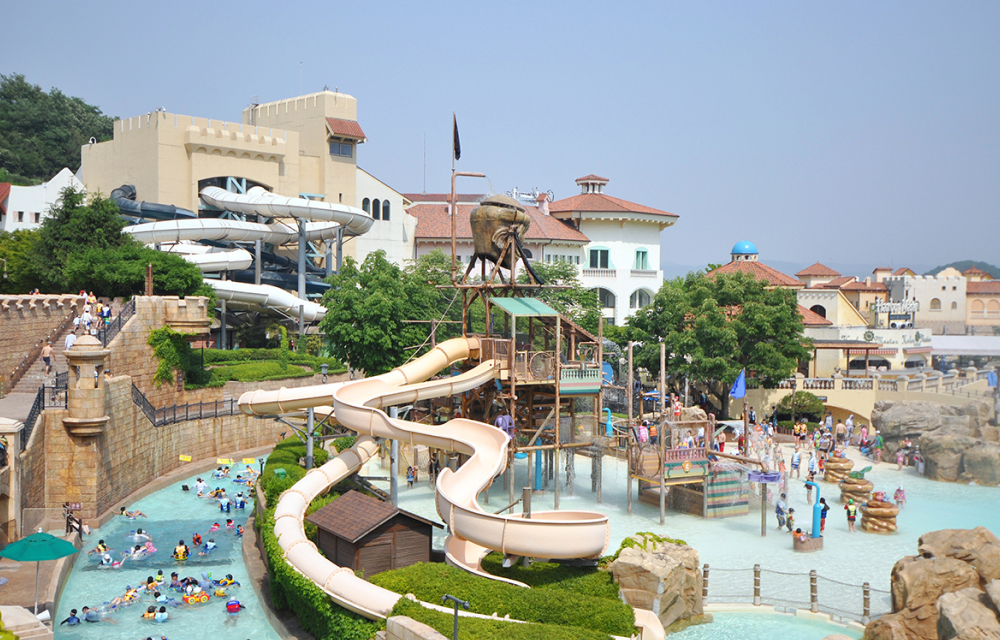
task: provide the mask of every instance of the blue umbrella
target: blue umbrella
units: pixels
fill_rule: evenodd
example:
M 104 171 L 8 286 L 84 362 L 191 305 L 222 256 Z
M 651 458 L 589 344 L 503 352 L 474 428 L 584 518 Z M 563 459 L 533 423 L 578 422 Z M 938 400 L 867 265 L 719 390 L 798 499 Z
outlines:
M 39 571 L 39 562 L 54 560 L 74 554 L 78 551 L 72 543 L 40 531 L 9 545 L 0 550 L 0 556 L 19 562 L 36 561 L 36 588 L 34 612 L 37 616 Z

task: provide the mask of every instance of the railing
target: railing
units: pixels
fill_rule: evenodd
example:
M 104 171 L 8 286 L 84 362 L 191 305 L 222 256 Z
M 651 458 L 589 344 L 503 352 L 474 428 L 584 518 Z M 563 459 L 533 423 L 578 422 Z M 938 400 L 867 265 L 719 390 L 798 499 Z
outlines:
M 678 462 L 704 460 L 706 459 L 706 449 L 703 447 L 697 447 L 695 448 L 678 448 L 666 449 L 664 452 L 664 462 Z
M 587 277 L 614 278 L 616 277 L 616 269 L 598 269 L 584 268 L 582 271 L 582 276 Z
M 43 411 L 50 408 L 59 408 L 66 409 L 68 405 L 68 371 L 63 374 L 57 374 L 54 386 L 43 386 L 39 387 L 32 406 L 24 423 L 24 428 L 21 433 L 19 448 L 20 453 L 25 451 L 31 435 L 36 424 Z
M 536 382 L 553 380 L 555 375 L 555 363 L 556 353 L 552 351 L 527 352 L 521 351 L 514 354 L 514 373 L 516 382 Z
M 155 408 L 148 400 L 138 387 L 133 382 L 132 389 L 132 400 L 155 427 L 163 426 L 185 421 L 236 415 L 240 414 L 236 399 L 178 405 L 174 405 L 160 409 Z
M 135 315 L 136 305 L 135 297 L 123 306 L 119 314 L 108 324 L 103 326 L 98 331 L 98 336 L 102 343 L 105 347 L 114 339 L 126 323 Z
M 858 379 L 853 379 L 845 378 L 842 382 L 842 389 L 847 390 L 868 391 L 873 390 L 873 379 L 868 378 Z
M 35 343 L 10 374 L 9 378 L 10 382 L 6 387 L 7 392 L 13 389 L 17 383 L 23 376 L 40 355 L 42 349 L 47 342 L 55 338 L 64 331 L 71 325 L 76 313 L 78 300 L 70 305 L 71 312 L 63 321 L 44 338 Z
M 893 380 L 885 380 L 879 379 L 879 391 L 898 391 L 897 381 Z
M 834 386 L 834 383 L 833 379 L 821 378 L 806 378 L 803 382 L 803 388 L 807 390 L 833 390 Z
M 631 269 L 631 276 L 636 277 L 656 277 L 657 273 L 657 270 L 639 269 Z
M 703 599 L 704 603 L 743 603 L 757 605 L 769 605 L 786 612 L 796 609 L 802 609 L 826 613 L 842 621 L 852 620 L 866 624 L 871 620 L 891 611 L 891 595 L 889 591 L 871 588 L 867 582 L 860 585 L 847 583 L 820 576 L 814 570 L 807 573 L 773 571 L 761 568 L 759 564 L 747 569 L 727 569 L 711 568 L 706 564 L 703 568 Z
M 480 340 L 480 360 L 483 361 L 494 359 L 500 362 L 502 368 L 510 368 L 510 361 L 511 339 L 484 338 Z

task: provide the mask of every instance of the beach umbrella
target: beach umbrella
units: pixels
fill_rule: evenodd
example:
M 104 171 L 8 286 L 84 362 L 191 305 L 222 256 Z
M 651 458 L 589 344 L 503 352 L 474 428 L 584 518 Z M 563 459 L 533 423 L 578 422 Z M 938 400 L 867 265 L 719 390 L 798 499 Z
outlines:
M 77 550 L 73 544 L 67 541 L 40 531 L 0 549 L 0 556 L 19 562 L 36 562 L 36 582 L 35 605 L 34 612 L 37 616 L 39 573 L 39 562 L 59 559 L 74 554 Z

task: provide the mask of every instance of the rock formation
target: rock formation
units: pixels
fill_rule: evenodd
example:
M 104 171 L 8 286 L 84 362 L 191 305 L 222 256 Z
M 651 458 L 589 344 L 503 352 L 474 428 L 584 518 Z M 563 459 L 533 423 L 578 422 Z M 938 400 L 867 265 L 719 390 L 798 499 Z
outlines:
M 1000 596 L 1000 539 L 984 528 L 978 527 L 971 530 L 945 530 L 928 533 L 919 539 L 919 556 L 908 556 L 897 562 L 892 571 L 891 580 L 892 612 L 872 621 L 865 629 L 866 640 L 965 640 L 1000 639 L 1000 622 L 997 618 L 997 600 Z
M 919 447 L 926 462 L 925 476 L 935 480 L 973 482 L 994 485 L 1000 484 L 1000 429 L 989 424 L 991 413 L 990 405 L 984 401 L 974 401 L 961 406 L 951 406 L 928 402 L 899 402 L 881 401 L 876 403 L 872 416 L 872 426 L 881 432 L 885 443 L 884 461 L 892 461 L 904 438 L 908 437 Z
M 846 479 L 854 465 L 853 461 L 845 457 L 841 457 L 831 456 L 826 460 L 823 481 L 831 483 L 838 483 Z
M 638 546 L 622 550 L 611 566 L 615 581 L 618 583 L 623 600 L 634 607 L 653 611 L 665 628 L 677 621 L 702 615 L 703 611 L 701 598 L 702 580 L 697 552 L 689 546 L 657 541 L 635 535 Z

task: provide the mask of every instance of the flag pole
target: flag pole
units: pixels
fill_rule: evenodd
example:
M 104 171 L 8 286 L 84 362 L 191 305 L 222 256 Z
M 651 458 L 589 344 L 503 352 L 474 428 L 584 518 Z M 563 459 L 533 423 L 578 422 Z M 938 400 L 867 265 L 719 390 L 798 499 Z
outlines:
M 453 285 L 457 280 L 457 249 L 456 226 L 456 189 L 455 185 L 456 179 L 455 167 L 456 157 L 456 151 L 455 142 L 457 139 L 457 120 L 455 112 L 453 112 L 453 142 L 452 165 L 451 187 L 450 200 L 451 234 L 451 248 L 452 258 L 451 263 L 452 279 Z

